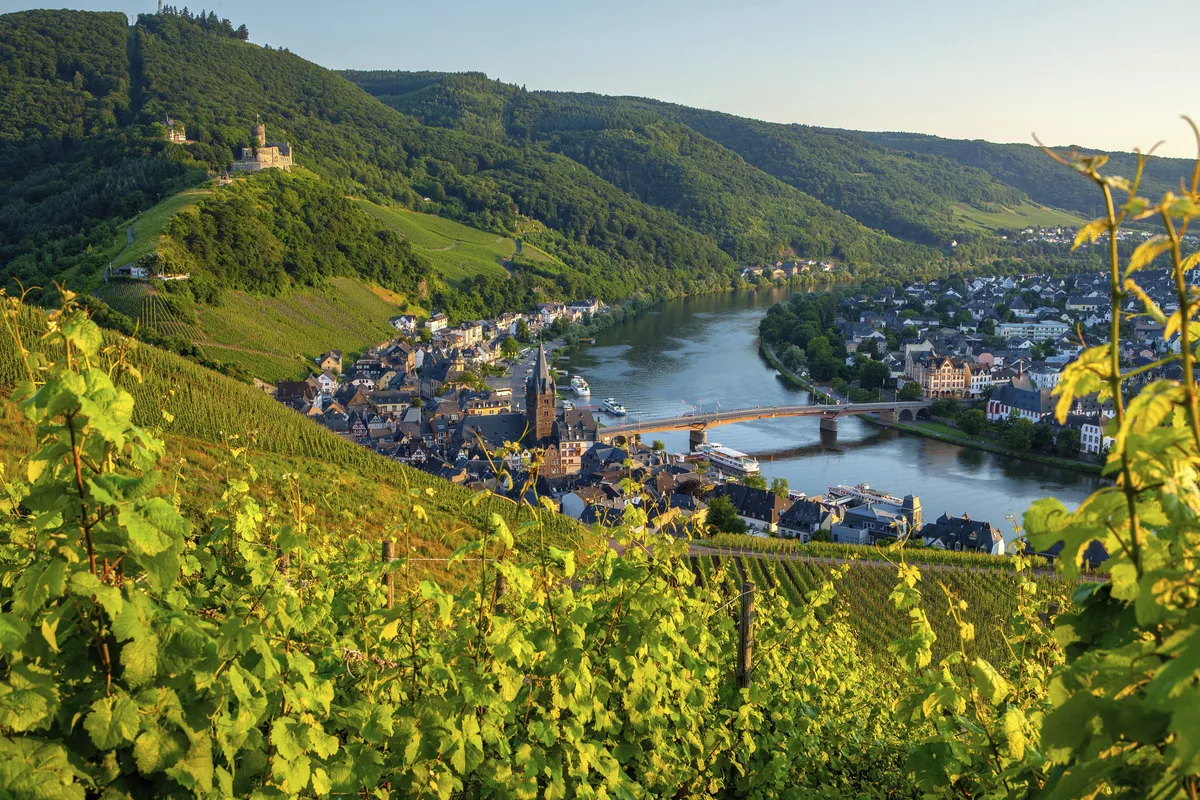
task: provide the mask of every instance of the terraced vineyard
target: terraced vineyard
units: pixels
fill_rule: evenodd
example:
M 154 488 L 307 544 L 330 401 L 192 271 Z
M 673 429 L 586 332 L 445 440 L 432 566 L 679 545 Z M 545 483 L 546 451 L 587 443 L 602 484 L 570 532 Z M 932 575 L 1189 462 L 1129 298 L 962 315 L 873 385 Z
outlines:
M 478 274 L 505 275 L 507 262 L 517 253 L 514 239 L 473 228 L 451 220 L 395 207 L 385 207 L 362 201 L 363 209 L 406 238 L 443 278 L 452 284 Z M 528 244 L 523 244 L 521 258 L 527 261 L 562 266 L 555 258 Z
M 966 618 L 976 626 L 976 646 L 989 655 L 1005 649 L 1004 626 L 1014 616 L 1019 578 L 1015 573 L 996 570 L 974 572 L 963 569 L 922 569 L 923 606 L 939 639 L 934 647 L 935 658 L 945 654 L 948 647 L 958 647 L 957 629 L 949 615 L 949 597 L 968 603 Z M 835 564 L 784 558 L 705 554 L 691 556 L 691 565 L 699 584 L 707 588 L 718 587 L 730 598 L 735 597 L 743 580 L 753 580 L 759 591 L 777 593 L 791 604 L 803 603 L 807 594 L 819 588 L 829 577 Z M 844 609 L 867 649 L 877 654 L 886 654 L 888 643 L 908 634 L 908 617 L 895 609 L 888 598 L 898 578 L 895 567 L 852 563 L 845 578 L 836 585 L 837 605 Z M 1056 601 L 1064 605 L 1075 584 L 1047 575 L 1036 576 L 1041 603 Z
M 256 377 L 271 382 L 303 375 L 310 358 L 330 348 L 352 353 L 382 342 L 396 334 L 386 319 L 400 313 L 422 313 L 422 309 L 400 295 L 351 277 L 332 278 L 326 288 L 295 291 L 279 297 L 258 297 L 235 291 L 228 292 L 219 306 L 196 306 L 197 323 L 181 320 L 151 282 L 112 279 L 92 293 L 115 310 L 164 336 L 177 336 L 198 344 L 213 361 L 235 363 Z
M 92 294 L 105 301 L 112 308 L 136 321 L 142 326 L 166 337 L 179 337 L 189 341 L 196 341 L 201 335 L 199 327 L 194 323 L 180 318 L 163 296 L 148 282 L 129 280 L 109 280 Z

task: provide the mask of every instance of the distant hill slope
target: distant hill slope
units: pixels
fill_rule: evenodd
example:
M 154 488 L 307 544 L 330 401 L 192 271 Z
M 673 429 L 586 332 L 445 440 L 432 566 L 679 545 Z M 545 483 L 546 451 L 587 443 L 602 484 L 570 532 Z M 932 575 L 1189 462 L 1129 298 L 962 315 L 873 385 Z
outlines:
M 493 267 L 474 258 L 436 257 L 448 282 L 421 299 L 465 315 L 532 303 L 535 298 L 597 296 L 612 302 L 639 293 L 661 296 L 729 287 L 742 265 L 796 256 L 840 259 L 859 278 L 881 273 L 901 280 L 1006 257 L 1027 265 L 1060 254 L 1020 251 L 991 232 L 1053 214 L 1040 206 L 1087 212 L 1086 184 L 1049 160 L 1014 159 L 999 145 L 976 164 L 958 145 L 761 122 L 644 99 L 527 91 L 477 74 L 334 72 L 284 51 L 250 44 L 225 25 L 215 26 L 171 14 L 142 15 L 132 29 L 121 14 L 44 11 L 0 16 L 0 279 L 42 286 L 63 278 L 89 289 L 96 285 L 130 219 L 203 182 L 250 142 L 250 126 L 261 117 L 270 139 L 292 142 L 298 163 L 336 193 L 454 220 L 496 237 L 530 244 L 526 261 Z M 216 249 L 192 259 L 220 263 L 195 299 L 208 303 L 227 290 L 278 296 L 308 285 L 336 256 L 312 241 L 284 269 L 267 268 L 269 237 L 249 236 L 245 269 L 235 269 L 220 237 L 191 231 Z M 168 115 L 187 127 L 189 144 L 168 143 L 162 123 Z M 294 233 L 308 212 L 294 208 L 275 219 Z M 385 283 L 366 263 L 358 263 L 356 275 Z
M 941 253 L 900 241 L 868 227 L 754 166 L 731 150 L 662 112 L 666 105 L 587 95 L 527 92 L 474 73 L 438 76 L 426 73 L 345 72 L 346 76 L 394 107 L 430 125 L 464 131 L 533 149 L 564 155 L 640 201 L 674 213 L 692 227 L 714 237 L 722 249 L 743 264 L 794 254 L 834 258 L 863 265 L 882 264 L 913 270 L 938 262 Z
M 1102 211 L 1099 197 L 1091 184 L 1055 162 L 1033 144 L 999 144 L 978 140 L 955 140 L 921 134 L 885 132 L 844 133 L 856 135 L 876 144 L 899 151 L 930 155 L 951 160 L 968 167 L 983 169 L 997 179 L 1020 189 L 1036 202 L 1091 217 L 1098 216 Z M 1147 165 L 1141 191 L 1143 195 L 1155 198 L 1167 191 L 1177 190 L 1180 176 L 1190 175 L 1194 162 L 1187 159 L 1152 157 Z M 1136 167 L 1136 158 L 1132 153 L 1111 152 L 1106 171 L 1110 174 L 1132 178 Z M 1064 153 L 1070 148 L 1056 148 Z M 1081 147 L 1084 152 L 1095 152 Z

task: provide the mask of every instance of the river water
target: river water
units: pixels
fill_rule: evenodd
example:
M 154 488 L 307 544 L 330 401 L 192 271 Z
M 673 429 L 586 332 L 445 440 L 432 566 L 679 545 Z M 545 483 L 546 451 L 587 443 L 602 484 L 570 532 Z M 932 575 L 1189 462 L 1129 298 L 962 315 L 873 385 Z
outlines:
M 917 494 L 928 522 L 945 512 L 993 522 L 1011 538 L 1024 510 L 1036 499 L 1053 495 L 1073 508 L 1102 483 L 1095 476 L 970 449 L 879 427 L 855 417 L 840 418 L 836 441 L 820 434 L 817 418 L 762 420 L 711 428 L 707 439 L 756 456 L 765 478 L 786 477 L 791 489 L 816 494 L 825 492 L 829 484 L 866 484 L 895 495 Z M 570 352 L 569 371 L 583 375 L 590 383 L 594 405 L 611 396 L 626 406 L 630 420 L 677 416 L 696 407 L 704 411 L 808 402 L 808 393 L 788 386 L 758 353 L 757 326 L 768 308 L 791 294 L 787 287 L 695 297 L 667 302 L 600 335 L 594 345 L 581 345 Z M 686 431 L 644 435 L 645 440 L 662 439 L 670 452 L 686 452 L 689 443 Z M 617 420 L 599 413 L 601 421 L 612 425 Z

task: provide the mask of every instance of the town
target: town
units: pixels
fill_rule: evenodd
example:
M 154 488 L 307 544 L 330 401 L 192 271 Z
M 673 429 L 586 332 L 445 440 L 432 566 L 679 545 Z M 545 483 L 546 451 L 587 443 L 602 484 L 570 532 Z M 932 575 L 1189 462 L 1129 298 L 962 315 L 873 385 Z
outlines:
M 809 496 L 765 483 L 751 457 L 743 469 L 723 467 L 713 447 L 691 454 L 668 453 L 659 442 L 648 444 L 635 437 L 619 446 L 598 440 L 607 407 L 587 405 L 587 383 L 578 377 L 565 387 L 566 370 L 554 368 L 555 339 L 569 324 L 591 321 L 611 310 L 594 300 L 541 304 L 536 311 L 452 324 L 444 313 L 392 318 L 398 336 L 348 361 L 336 350 L 319 355 L 308 378 L 265 387 L 276 399 L 346 439 L 460 485 L 551 503 L 556 509 L 587 524 L 620 524 L 628 506 L 641 507 L 656 528 L 747 531 L 763 535 L 861 545 L 914 535 L 929 546 L 1004 554 L 1005 538 L 993 523 L 945 513 L 928 524 L 922 519 L 919 497 L 898 497 L 864 487 L 831 487 L 828 494 Z M 1063 425 L 1055 423 L 1053 390 L 1061 370 L 1094 335 L 1098 341 L 1109 325 L 1107 277 L 1099 273 L 1069 276 L 977 276 L 847 293 L 839 300 L 835 326 L 843 337 L 847 369 L 871 360 L 887 366 L 887 380 L 877 395 L 980 405 L 985 420 L 1000 425 L 1016 420 L 1054 429 L 1051 442 L 1071 440 L 1060 431 L 1071 429 L 1083 456 L 1101 459 L 1112 438 L 1106 431 L 1109 410 L 1093 399 L 1080 399 Z M 1134 366 L 1148 366 L 1178 343 L 1154 320 L 1137 319 L 1121 357 Z M 1142 283 L 1166 314 L 1172 313 L 1174 288 L 1167 276 L 1146 272 Z M 843 381 L 834 378 L 827 386 L 832 396 L 845 398 Z M 1146 369 L 1144 382 L 1170 373 L 1168 367 Z

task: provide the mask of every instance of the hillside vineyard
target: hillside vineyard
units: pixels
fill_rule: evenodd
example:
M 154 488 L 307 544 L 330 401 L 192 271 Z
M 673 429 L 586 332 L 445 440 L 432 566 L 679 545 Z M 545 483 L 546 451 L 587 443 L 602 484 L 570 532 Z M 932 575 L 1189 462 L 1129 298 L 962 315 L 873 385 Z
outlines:
M 1200 488 L 1200 393 L 1196 386 L 1200 161 L 775 124 L 643 98 L 529 90 L 475 73 L 335 71 L 253 41 L 245 24 L 160 4 L 156 14 L 28 11 L 0 15 L 0 485 L 0 796 L 37 800 L 140 797 L 671 798 L 1197 798 L 1200 794 Z M 762 474 L 756 457 L 704 441 L 725 408 L 680 408 L 648 421 L 574 372 L 571 359 L 611 326 L 653 313 L 662 299 L 774 285 L 799 290 L 764 315 L 754 342 L 776 379 L 809 392 L 826 434 L 844 411 L 943 440 L 1100 473 L 1075 509 L 1045 497 L 1023 512 L 1015 540 L 988 522 L 922 513 L 919 501 L 858 483 L 810 497 Z M 693 452 L 677 454 L 636 434 L 667 422 L 686 431 Z

